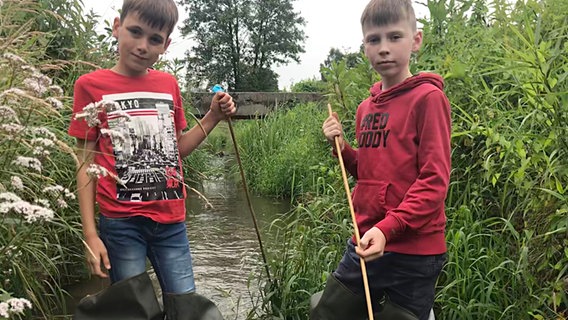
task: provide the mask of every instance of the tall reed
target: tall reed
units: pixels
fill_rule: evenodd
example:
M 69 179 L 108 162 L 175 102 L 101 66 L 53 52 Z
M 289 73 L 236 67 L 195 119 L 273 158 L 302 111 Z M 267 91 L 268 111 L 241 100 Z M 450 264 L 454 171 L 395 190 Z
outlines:
M 242 157 L 247 179 L 254 190 L 259 193 L 291 198 L 311 192 L 322 191 L 321 187 L 325 185 L 320 178 L 327 176 L 332 159 L 328 158 L 330 151 L 329 146 L 319 129 L 326 116 L 321 104 L 311 103 L 297 106 L 286 112 L 277 112 L 265 119 L 254 121 L 237 122 L 238 138 L 243 147 Z

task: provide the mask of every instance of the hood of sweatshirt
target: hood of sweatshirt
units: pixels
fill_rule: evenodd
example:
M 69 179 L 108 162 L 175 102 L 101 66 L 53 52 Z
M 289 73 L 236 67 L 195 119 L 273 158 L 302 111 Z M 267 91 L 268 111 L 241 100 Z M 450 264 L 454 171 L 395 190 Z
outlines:
M 430 84 L 435 86 L 441 90 L 443 90 L 444 84 L 443 78 L 436 74 L 423 72 L 408 78 L 402 82 L 386 90 L 382 90 L 382 82 L 379 82 L 373 85 L 370 90 L 371 94 L 371 101 L 374 103 L 380 103 L 385 102 L 406 92 L 407 91 L 412 89 L 423 84 Z

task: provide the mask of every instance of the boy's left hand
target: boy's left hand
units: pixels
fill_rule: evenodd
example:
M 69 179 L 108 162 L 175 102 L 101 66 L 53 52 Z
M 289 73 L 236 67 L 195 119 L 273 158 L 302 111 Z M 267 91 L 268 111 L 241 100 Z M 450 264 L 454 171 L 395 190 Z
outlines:
M 360 241 L 359 246 L 355 246 L 356 253 L 367 262 L 380 258 L 384 254 L 384 250 L 386 243 L 386 238 L 383 233 L 379 228 L 373 227 L 364 234 Z
M 222 119 L 230 117 L 235 114 L 237 110 L 234 102 L 232 98 L 228 93 L 222 92 L 217 92 L 213 97 L 210 107 L 211 112 L 215 115 L 217 119 L 222 120 Z

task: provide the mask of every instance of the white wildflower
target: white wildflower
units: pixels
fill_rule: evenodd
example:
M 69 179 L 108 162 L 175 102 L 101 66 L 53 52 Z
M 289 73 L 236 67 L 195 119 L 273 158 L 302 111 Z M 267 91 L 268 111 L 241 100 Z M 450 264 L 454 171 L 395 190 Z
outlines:
M 49 200 L 45 199 L 37 199 L 36 198 L 35 203 L 44 207 L 49 208 L 51 207 Z
M 63 103 L 57 99 L 52 97 L 48 97 L 46 100 L 46 102 L 50 103 L 54 109 L 59 110 L 61 110 L 63 107 Z
M 28 65 L 23 65 L 22 67 L 21 65 L 21 70 L 26 71 L 31 74 L 34 74 L 39 72 L 34 66 Z
M 20 57 L 19 56 L 12 53 L 4 53 L 3 56 L 4 59 L 8 60 L 13 63 L 17 65 L 26 65 L 26 62 Z M 0 2 L 0 7 L 2 4 L 0 0 Z
M 32 68 L 30 69 L 31 73 L 28 78 L 24 79 L 23 84 L 27 90 L 32 92 L 36 96 L 41 96 L 48 91 L 52 83 L 52 79 L 38 71 Z
M 115 130 L 107 129 L 101 129 L 100 131 L 103 136 L 107 135 L 110 136 L 113 142 L 124 143 L 126 139 L 123 133 L 119 131 Z
M 56 186 L 50 186 L 46 187 L 43 189 L 43 193 L 46 193 L 54 195 L 59 195 L 65 189 L 64 187 L 59 185 L 54 185 Z
M 51 186 L 43 188 L 43 193 L 46 193 L 52 195 L 57 196 L 61 195 L 69 199 L 75 200 L 75 196 L 69 189 L 59 185 L 54 185 L 56 186 Z
M 23 254 L 22 250 L 20 250 L 17 246 L 13 245 L 10 245 L 6 247 L 0 247 L 0 252 L 3 252 L 6 257 L 15 258 L 21 257 Z M 9 269 L 7 274 L 10 274 L 12 271 L 13 270 Z M 5 272 L 4 272 L 5 274 L 7 273 Z
M 38 221 L 49 221 L 53 219 L 54 213 L 51 209 L 36 205 L 30 203 L 22 200 L 22 201 L 0 203 L 0 213 L 4 213 L 13 212 L 23 215 L 27 223 L 32 223 Z
M 20 177 L 16 176 L 12 176 L 11 179 L 11 183 L 12 187 L 16 190 L 22 190 L 24 189 L 24 185 Z
M 40 146 L 36 146 L 32 151 L 32 153 L 33 155 L 38 157 L 45 158 L 49 157 L 51 154 L 51 152 L 47 150 Z
M 0 119 L 9 119 L 14 120 L 17 122 L 19 122 L 18 116 L 16 112 L 10 107 L 3 105 L 1 106 L 0 107 Z
M 122 179 L 111 172 L 110 172 L 105 168 L 99 165 L 93 164 L 92 164 L 87 168 L 86 172 L 88 176 L 94 179 L 99 179 L 102 177 L 106 177 L 108 176 L 113 179 L 119 184 L 125 186 L 127 181 L 122 180 Z
M 113 101 L 107 101 L 103 100 L 95 103 L 90 103 L 83 108 L 82 112 L 76 113 L 74 118 L 78 120 L 85 119 L 90 127 L 94 127 L 100 125 L 101 123 L 99 118 L 99 114 L 105 112 L 111 112 L 121 110 L 120 106 L 117 102 Z
M 0 302 L 0 317 L 5 318 L 9 318 L 9 307 L 8 303 L 4 302 Z
M 32 306 L 29 300 L 21 298 L 11 298 L 6 301 L 7 304 L 10 305 L 10 312 L 19 314 L 24 312 L 26 307 L 27 308 L 32 309 Z
M 48 90 L 38 78 L 27 78 L 22 82 L 24 86 L 27 90 L 32 92 L 34 95 L 38 96 L 42 96 Z
M 97 106 L 93 103 L 89 103 L 88 105 L 83 108 L 82 112 L 76 113 L 74 117 L 76 120 L 85 119 L 89 127 L 95 127 L 102 123 L 100 122 L 98 117 L 100 112 L 102 112 L 102 110 L 97 108 Z
M 21 89 L 17 88 L 10 88 L 0 93 L 0 98 L 8 98 L 8 104 L 16 104 L 18 103 L 17 99 L 9 99 L 11 98 L 19 96 L 20 97 L 28 98 L 33 98 L 25 91 Z
M 23 200 L 18 196 L 15 194 L 11 192 L 3 192 L 1 193 L 0 194 L 0 200 L 3 200 L 9 202 L 15 202 Z
M 54 144 L 53 140 L 42 138 L 35 138 L 31 140 L 31 144 L 34 145 L 40 145 L 44 147 L 50 147 L 54 146 Z
M 32 78 L 34 78 L 44 86 L 46 87 L 46 89 L 50 87 L 52 84 L 52 79 L 45 75 L 39 72 L 37 72 L 32 75 Z
M 76 195 L 67 189 L 65 189 L 65 197 L 71 200 L 75 200 L 76 199 Z
M 89 177 L 93 178 L 97 178 L 106 177 L 109 173 L 107 169 L 99 165 L 93 164 L 92 164 L 87 168 L 86 172 Z
M 57 199 L 57 204 L 59 208 L 63 209 L 68 208 L 68 205 L 66 201 L 62 199 Z
M 25 129 L 25 127 L 16 123 L 7 123 L 5 124 L 1 124 L 0 127 L 0 131 L 7 133 L 7 139 L 12 140 L 14 136 L 16 136 Z
M 0 94 L 0 97 L 3 97 L 9 94 L 11 94 L 21 96 L 28 96 L 26 92 L 18 88 L 10 88 L 4 91 Z
M 44 156 L 46 157 L 50 155 L 50 151 L 46 150 L 46 148 L 50 148 L 50 147 L 54 146 L 54 142 L 52 140 L 44 138 L 35 138 L 31 140 L 31 144 L 34 146 L 33 153 L 34 155 L 39 156 Z
M 36 170 L 37 172 L 41 172 L 42 168 L 42 165 L 40 161 L 36 158 L 27 157 L 21 156 L 17 156 L 16 160 L 12 161 L 12 164 Z
M 48 87 L 48 89 L 53 95 L 58 96 L 63 96 L 64 92 L 62 88 L 60 86 L 54 85 L 52 85 Z
M 43 136 L 51 140 L 55 141 L 57 138 L 55 134 L 51 132 L 48 128 L 42 127 L 34 127 L 30 129 L 31 133 L 35 135 Z

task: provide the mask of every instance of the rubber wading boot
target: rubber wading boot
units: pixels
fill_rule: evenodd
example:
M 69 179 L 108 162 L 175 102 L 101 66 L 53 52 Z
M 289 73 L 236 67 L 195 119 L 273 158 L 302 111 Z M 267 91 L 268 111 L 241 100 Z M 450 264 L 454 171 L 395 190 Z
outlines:
M 223 320 L 221 313 L 213 302 L 205 297 L 194 292 L 190 293 L 182 294 L 164 294 L 164 307 L 166 314 L 166 320 Z
M 392 302 L 387 297 L 384 302 L 380 307 L 380 311 L 374 313 L 374 318 L 381 320 L 418 320 L 418 317 L 408 310 Z
M 310 320 L 362 320 L 367 318 L 367 308 L 364 296 L 357 295 L 346 287 L 331 274 L 330 274 L 323 292 L 319 292 L 313 295 L 310 300 Z
M 157 300 L 151 280 L 146 272 L 142 274 L 116 282 L 107 288 L 95 294 L 84 297 L 77 306 L 73 319 L 76 320 L 161 320 L 165 317 Z

